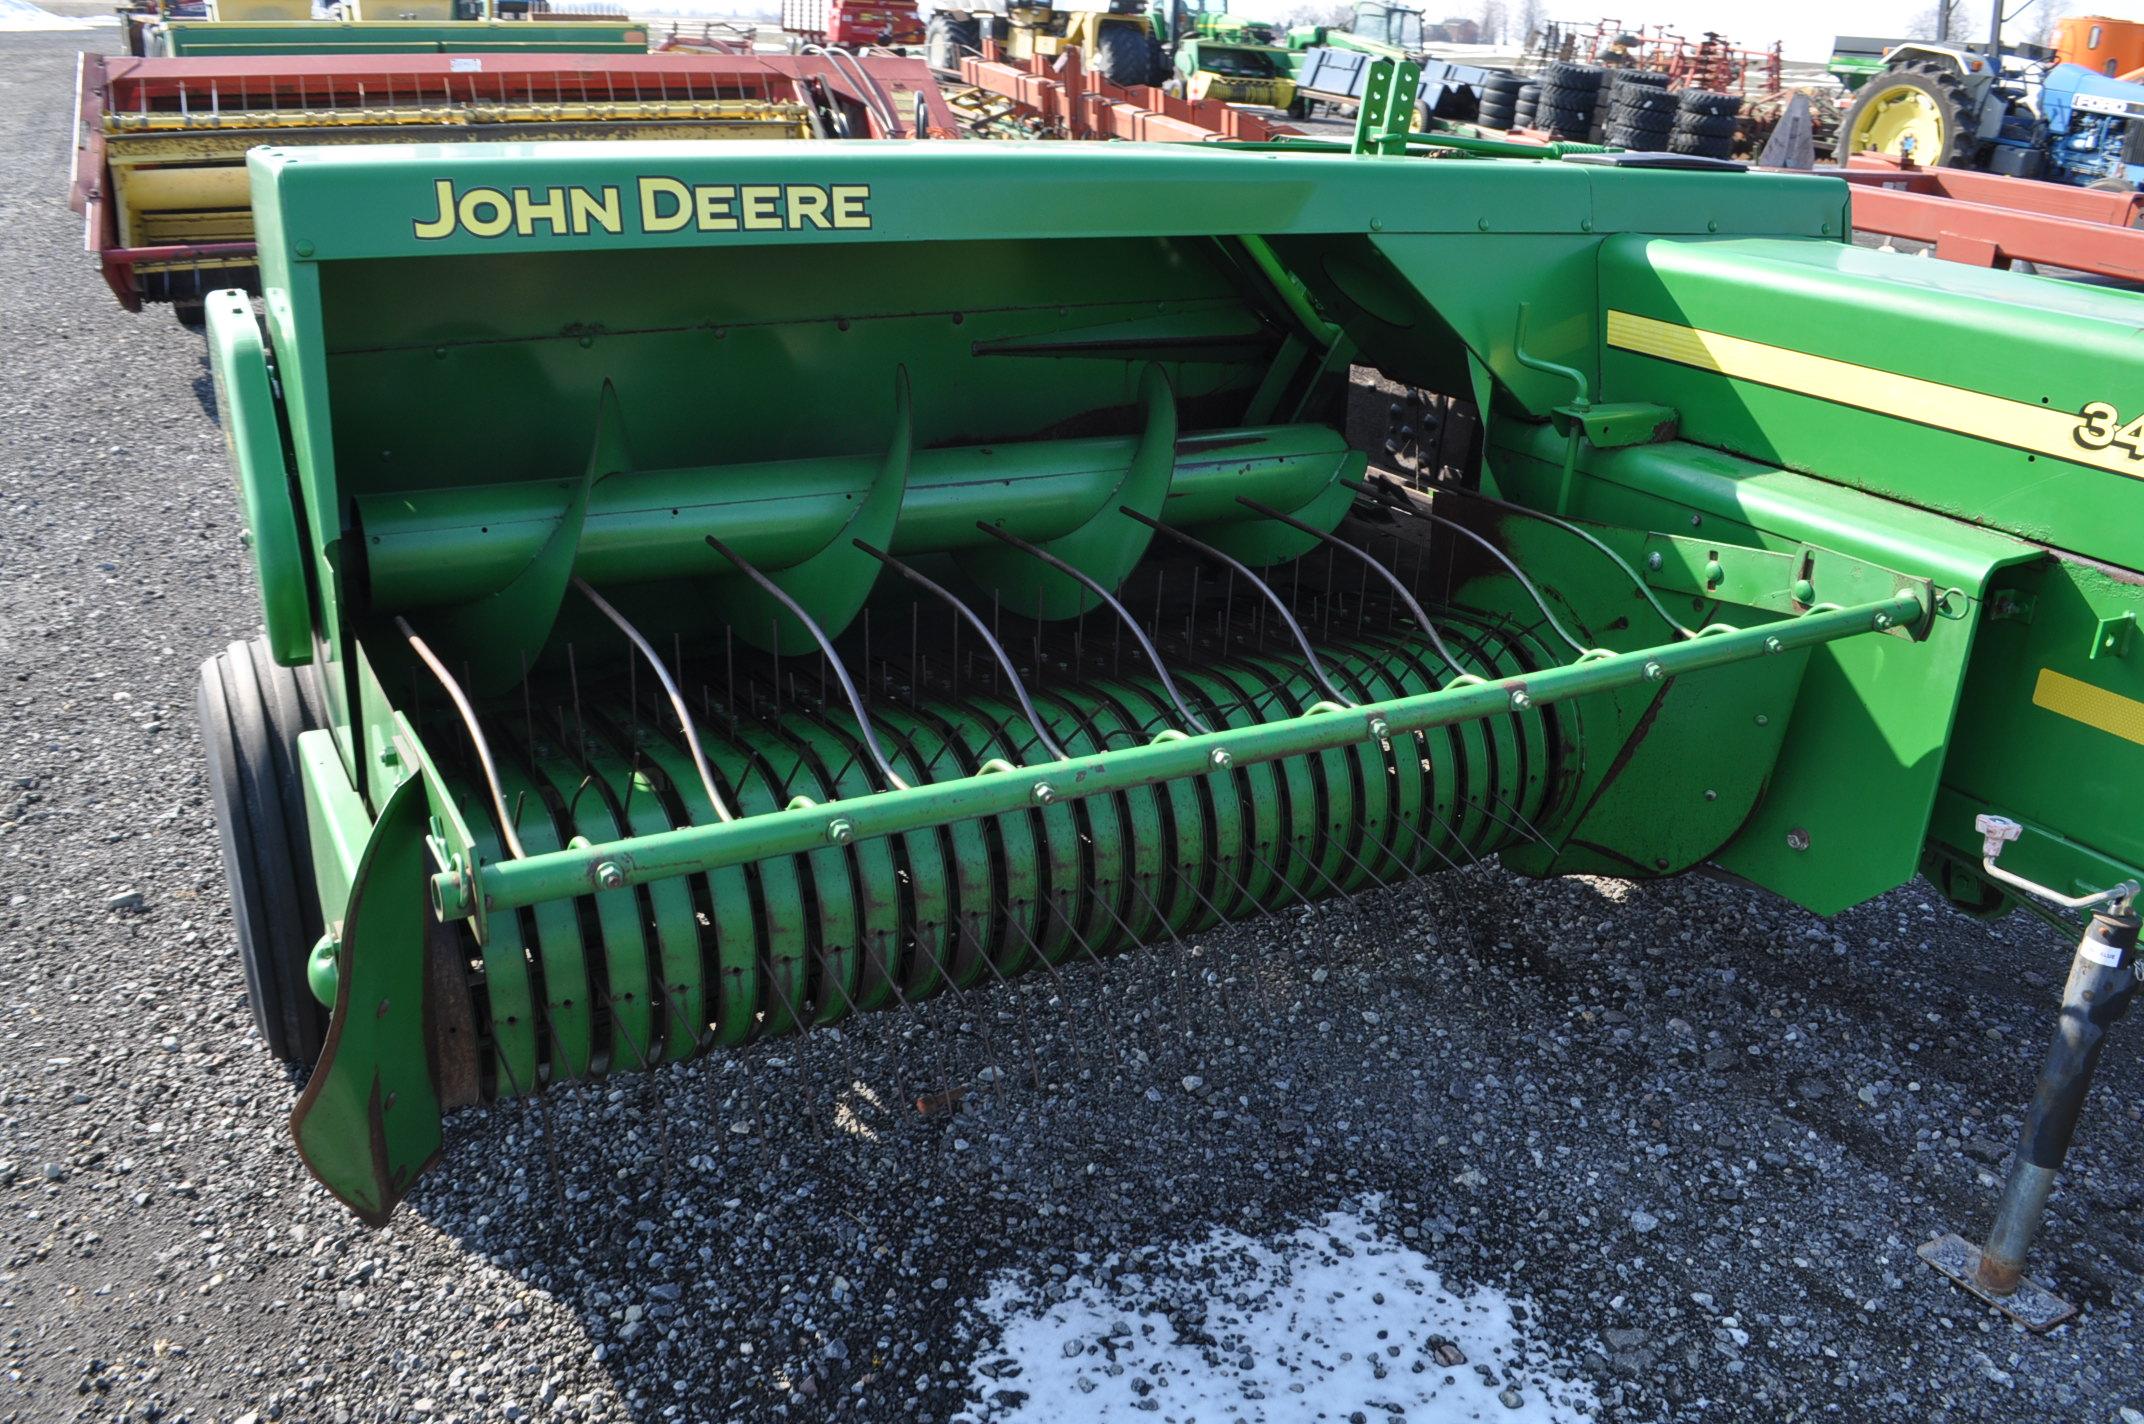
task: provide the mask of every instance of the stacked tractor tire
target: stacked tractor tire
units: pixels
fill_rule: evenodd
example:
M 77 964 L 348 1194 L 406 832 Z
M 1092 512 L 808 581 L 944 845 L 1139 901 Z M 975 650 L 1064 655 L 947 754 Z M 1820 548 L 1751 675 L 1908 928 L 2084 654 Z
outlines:
M 1531 127 L 1547 130 L 1554 138 L 1584 141 L 1590 139 L 1601 98 L 1605 72 L 1601 67 L 1558 62 L 1547 65 L 1541 73 L 1537 104 Z
M 1538 112 L 1539 97 L 1542 86 L 1538 80 L 1529 80 L 1521 83 L 1517 91 L 1511 127 L 1516 128 L 1534 128 Z
M 1738 96 L 1705 90 L 1687 89 L 1676 95 L 1678 105 L 1667 143 L 1667 151 L 1680 155 L 1722 159 L 1733 157 L 1742 100 Z
M 1476 120 L 1483 127 L 1506 130 L 1517 126 L 1517 114 L 1524 83 L 1518 75 L 1503 71 L 1492 71 L 1481 89 Z
M 1608 143 L 1625 149 L 1651 152 L 1666 151 L 1678 111 L 1677 96 L 1667 90 L 1668 76 L 1660 71 L 1630 70 L 1616 73 L 1611 79 L 1611 104 L 1603 138 Z

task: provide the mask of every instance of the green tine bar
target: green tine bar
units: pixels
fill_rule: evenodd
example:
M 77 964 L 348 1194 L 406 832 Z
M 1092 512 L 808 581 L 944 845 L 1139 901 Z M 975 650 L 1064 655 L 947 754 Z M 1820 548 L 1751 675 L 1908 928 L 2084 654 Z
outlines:
M 479 888 L 490 913 L 785 855 L 1044 804 L 1066 797 L 1086 797 L 1205 773 L 1237 763 L 1267 761 L 1329 750 L 1363 739 L 1458 723 L 1817 645 L 1871 631 L 1909 630 L 1917 637 L 1930 611 L 1918 592 L 1907 588 L 1885 599 L 1645 650 L 1565 665 L 1532 674 L 1254 726 L 1165 739 L 1141 747 L 1056 761 L 627 840 L 482 866 L 474 874 L 446 872 L 432 876 L 433 906 L 442 919 L 468 918 L 474 911 L 473 889 Z

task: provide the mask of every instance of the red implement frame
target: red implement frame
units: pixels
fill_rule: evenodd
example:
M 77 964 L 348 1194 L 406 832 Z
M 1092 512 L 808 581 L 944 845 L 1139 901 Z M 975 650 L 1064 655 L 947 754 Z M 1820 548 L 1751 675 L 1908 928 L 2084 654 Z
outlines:
M 1115 139 L 1172 142 L 1202 142 L 1220 139 L 1262 141 L 1299 131 L 1219 101 L 1176 98 L 1155 87 L 1123 87 L 1083 69 L 1077 52 L 1068 52 L 1053 62 L 1037 55 L 1023 67 L 1000 59 L 996 43 L 985 40 L 983 56 L 962 60 L 963 81 L 1018 103 L 1039 117 L 1049 132 L 1076 139 Z
M 1609 57 L 1620 37 L 1627 36 L 1634 42 L 1625 49 L 1635 67 L 1668 73 L 1671 88 L 1700 88 L 1749 97 L 1779 91 L 1783 82 L 1783 48 L 1780 41 L 1758 50 L 1739 48 L 1718 32 L 1707 31 L 1695 42 L 1669 27 L 1656 24 L 1625 26 L 1615 18 L 1604 18 L 1591 26 L 1568 22 L 1550 22 L 1535 51 L 1543 59 L 1594 65 Z
M 2125 280 L 2144 281 L 2144 232 L 2135 225 L 2144 220 L 2144 193 L 2106 191 L 1955 169 L 1909 166 L 1881 156 L 1859 155 L 1839 173 L 1852 187 L 1852 220 L 1855 230 L 1934 244 L 1936 257 L 1966 264 L 2005 268 L 2020 260 Z
M 332 112 L 336 121 L 321 130 L 350 134 L 349 118 L 369 107 L 456 108 L 755 100 L 811 104 L 814 85 L 860 120 L 868 137 L 898 139 L 961 137 L 961 124 L 923 61 L 884 55 L 765 55 L 680 52 L 626 55 L 375 55 L 152 58 L 82 54 L 80 62 L 70 204 L 85 220 L 85 248 L 98 257 L 106 282 L 129 310 L 142 305 L 136 264 L 251 258 L 252 243 L 230 242 L 146 248 L 121 247 L 106 151 L 107 117 L 189 114 L 212 123 L 217 116 L 271 110 Z M 511 124 L 471 123 L 459 131 L 470 140 L 514 138 Z M 262 142 L 305 143 L 308 130 L 302 125 L 261 129 Z M 917 105 L 929 116 L 926 130 L 918 132 Z

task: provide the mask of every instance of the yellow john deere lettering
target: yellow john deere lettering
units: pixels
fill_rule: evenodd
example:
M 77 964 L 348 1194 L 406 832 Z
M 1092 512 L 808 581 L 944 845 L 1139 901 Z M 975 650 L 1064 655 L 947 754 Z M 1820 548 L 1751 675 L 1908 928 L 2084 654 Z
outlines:
M 642 233 L 755 231 L 856 230 L 872 228 L 868 184 L 690 184 L 671 177 L 645 176 L 636 180 L 630 201 L 617 185 L 494 188 L 485 186 L 460 187 L 451 179 L 435 179 L 430 213 L 413 219 L 413 233 L 420 240 L 439 240 L 460 234 L 489 239 L 512 232 L 521 236 L 584 236 L 593 232 L 622 233 L 629 217 L 636 217 Z

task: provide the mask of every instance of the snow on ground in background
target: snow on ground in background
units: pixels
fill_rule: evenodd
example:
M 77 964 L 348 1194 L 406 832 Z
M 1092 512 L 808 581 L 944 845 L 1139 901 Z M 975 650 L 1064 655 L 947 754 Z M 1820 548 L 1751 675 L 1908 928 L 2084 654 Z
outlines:
M 95 19 L 62 17 L 48 12 L 26 0 L 0 0 L 0 31 L 57 31 L 84 30 L 96 27 L 97 23 L 116 24 L 116 17 L 99 17 Z
M 1388 1235 L 1377 1219 L 1381 1201 L 1373 1197 L 1269 1244 L 1225 1229 L 1200 1242 L 1158 1253 L 1137 1272 L 1108 1257 L 1113 1279 L 1092 1271 L 1052 1284 L 1043 1300 L 1023 1271 L 1001 1274 L 980 1310 L 1002 1338 L 974 1367 L 968 1421 L 1001 1424 L 1068 1419 L 1179 1422 L 1348 1420 L 1351 1415 L 1421 1424 L 1482 1420 L 1516 1424 L 1557 1424 L 1590 1418 L 1598 1408 L 1589 1384 L 1555 1378 L 1547 1351 L 1520 1339 L 1512 1300 L 1489 1288 L 1461 1297 L 1446 1290 L 1425 1255 Z M 1439 1365 L 1433 1353 L 1447 1341 L 1465 1355 L 1465 1364 Z M 1515 1388 L 1516 1407 L 1499 1395 Z

